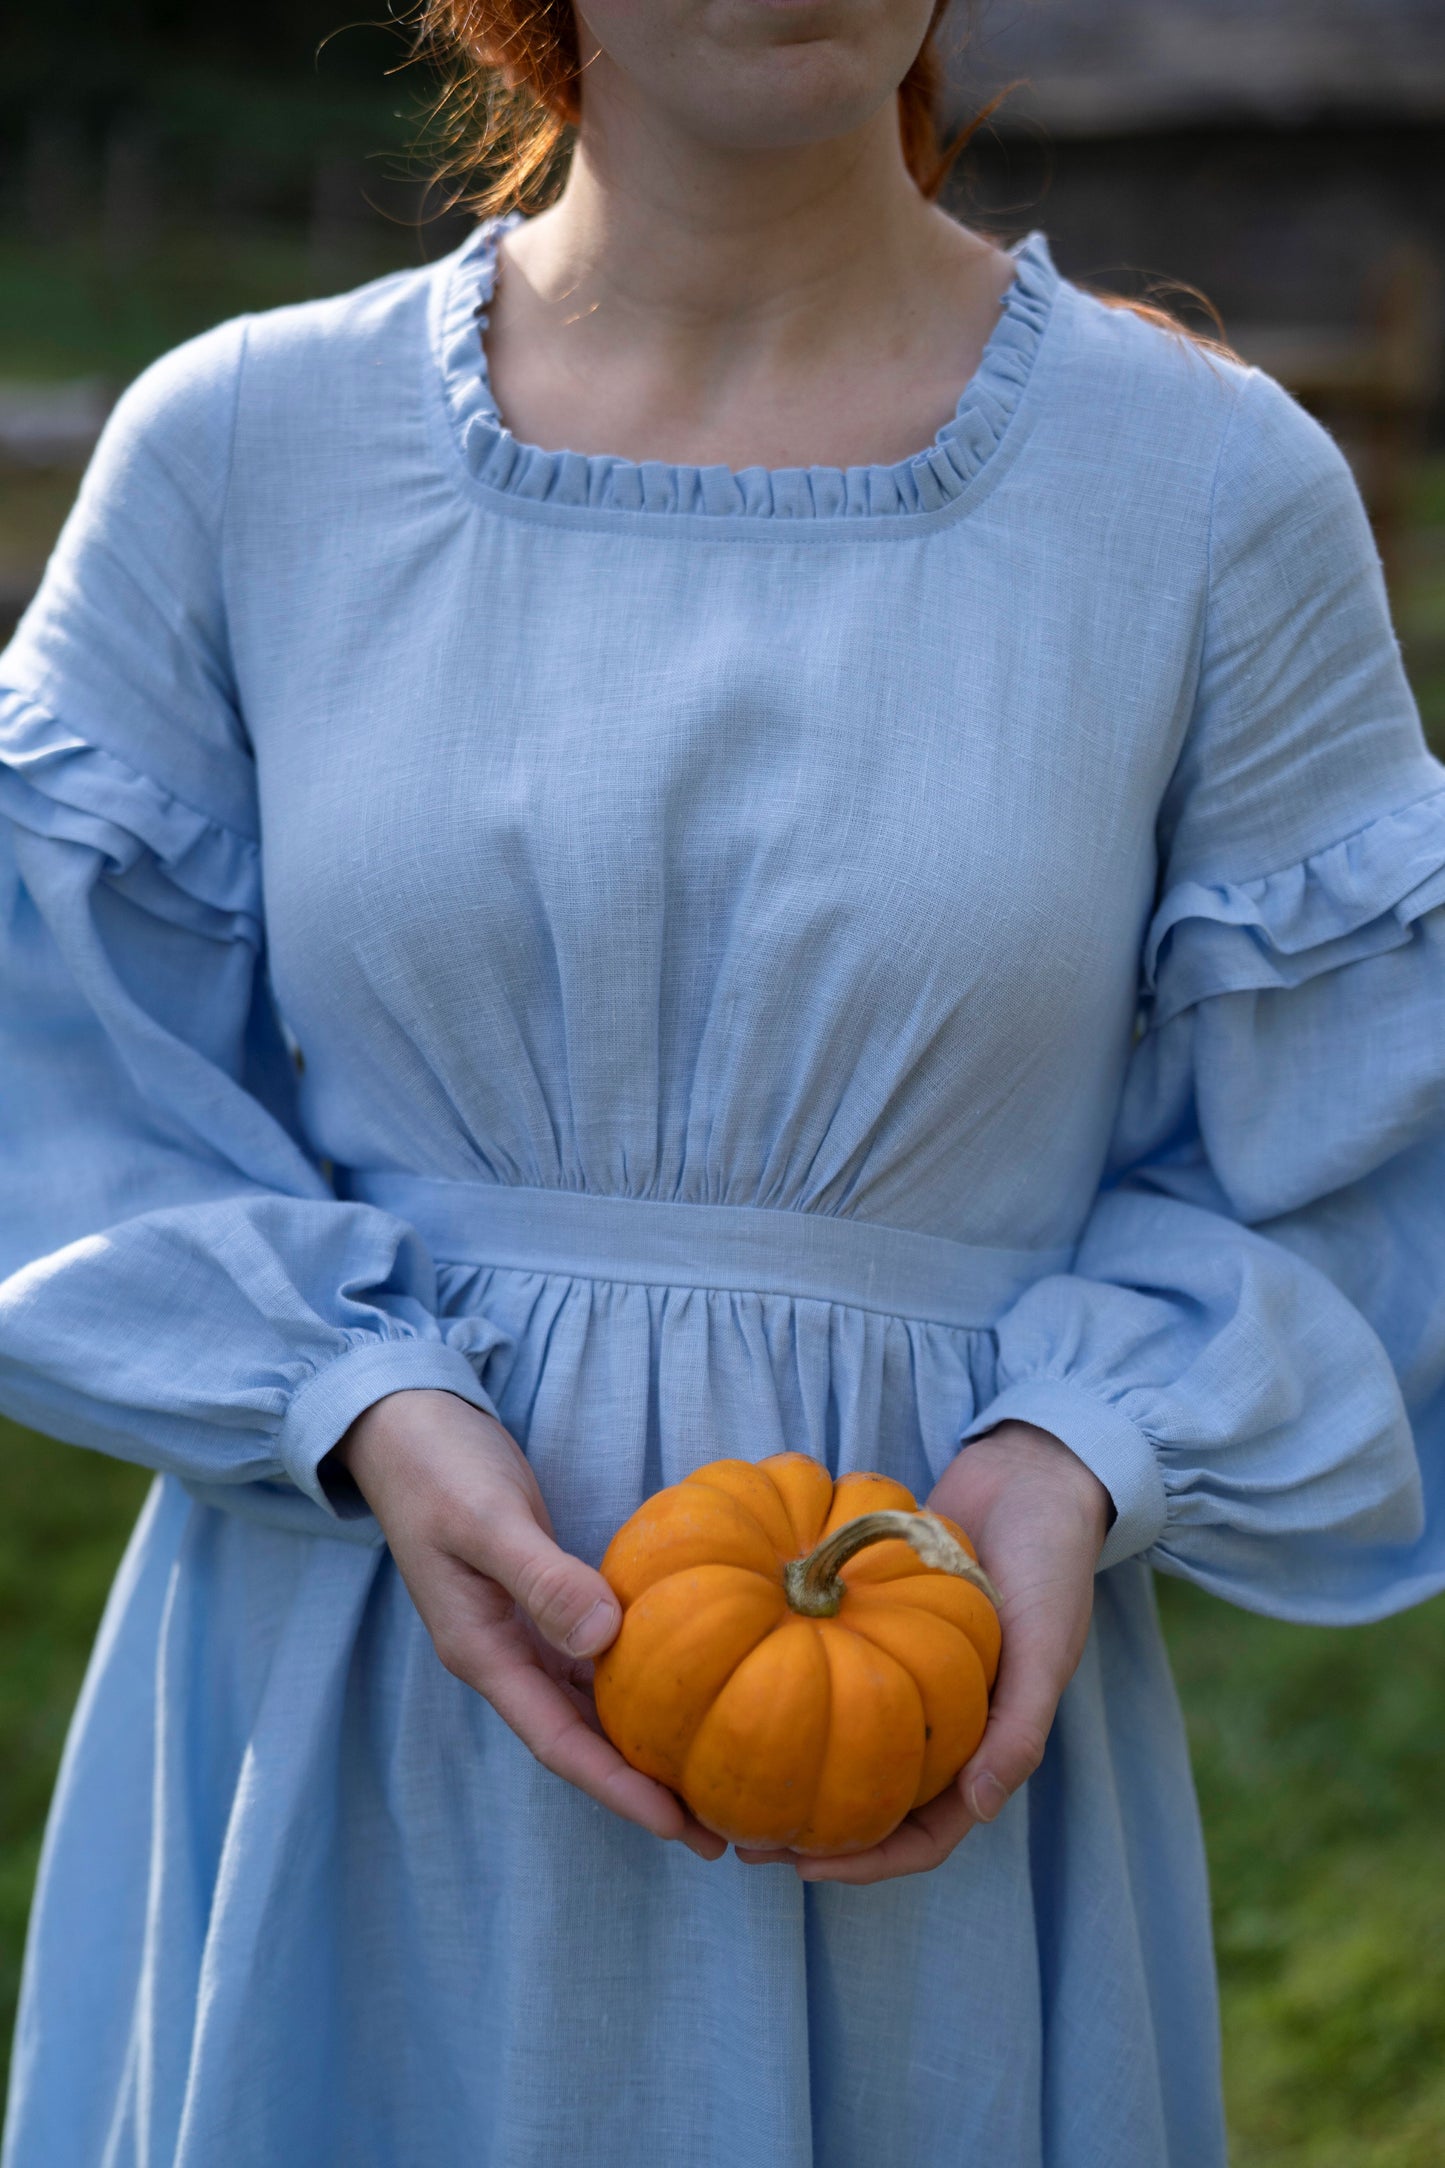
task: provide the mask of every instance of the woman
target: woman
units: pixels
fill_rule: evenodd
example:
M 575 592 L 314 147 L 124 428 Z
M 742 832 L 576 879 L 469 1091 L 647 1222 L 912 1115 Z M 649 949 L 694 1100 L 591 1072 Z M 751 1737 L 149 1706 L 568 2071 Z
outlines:
M 1445 777 L 1423 747 L 1361 502 L 1335 443 L 1267 377 L 1061 279 L 1040 231 L 1003 252 L 928 201 L 926 0 L 597 0 L 577 26 L 557 7 L 516 38 L 485 8 L 450 15 L 581 126 L 562 195 L 543 213 L 488 220 L 439 266 L 217 329 L 159 363 L 120 402 L 40 593 L 3 660 L 7 888 L 3 1405 L 20 1420 L 161 1471 L 113 1592 L 62 1770 L 40 1878 L 20 2029 L 7 2165 L 763 2164 L 1215 2164 L 1224 2158 L 1205 1877 L 1183 1739 L 1151 1598 L 1151 1564 L 1286 1618 L 1364 1619 L 1441 1585 L 1442 1547 L 1419 1471 L 1440 1468 Z M 787 1449 L 894 1474 L 971 1528 L 1005 1598 L 1005 1659 L 989 1733 L 955 1788 L 871 1852 L 832 1860 L 728 1852 L 587 1722 L 586 1667 L 618 1622 L 596 1559 L 641 1498 L 711 1456 Z

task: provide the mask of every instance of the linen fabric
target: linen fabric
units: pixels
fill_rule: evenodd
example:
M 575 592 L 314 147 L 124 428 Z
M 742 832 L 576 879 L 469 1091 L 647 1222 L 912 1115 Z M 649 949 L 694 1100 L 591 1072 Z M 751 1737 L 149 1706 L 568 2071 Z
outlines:
M 513 440 L 488 389 L 482 340 L 503 220 L 441 261 L 331 300 L 227 323 L 148 369 L 116 408 L 36 600 L 1 660 L 0 1406 L 24 1423 L 159 1471 L 113 1591 L 68 1744 L 39 1873 L 4 2168 L 404 2168 L 626 2168 L 1217 2167 L 1224 2155 L 1206 1881 L 1185 1743 L 1153 1605 L 1152 1567 L 1286 1619 L 1366 1620 L 1445 1585 L 1445 773 L 1424 748 L 1363 507 L 1341 450 L 1275 382 L 1088 295 L 1030 232 L 980 367 L 932 446 L 893 467 L 734 472 L 548 452 Z M 928 1488 L 960 1448 L 1007 1416 L 1057 1432 L 1115 1499 L 1089 1642 L 1035 1779 L 934 1873 L 855 1890 L 666 1847 L 554 1780 L 438 1661 L 371 1515 L 322 1462 L 357 1412 L 406 1387 L 443 1387 L 500 1416 L 531 1458 L 562 1542 L 592 1561 L 642 1497 L 713 1456 L 796 1450 Z

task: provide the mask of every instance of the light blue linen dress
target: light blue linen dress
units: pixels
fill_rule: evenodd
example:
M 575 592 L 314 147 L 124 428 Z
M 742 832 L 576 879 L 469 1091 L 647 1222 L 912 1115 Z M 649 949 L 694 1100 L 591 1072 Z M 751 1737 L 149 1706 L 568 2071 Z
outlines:
M 1288 1619 L 1363 1620 L 1445 1583 L 1445 775 L 1424 749 L 1359 496 L 1335 442 L 1268 377 L 1209 356 L 1072 285 L 1033 231 L 980 367 L 933 446 L 895 467 L 739 473 L 549 453 L 513 441 L 490 399 L 479 340 L 497 247 L 492 226 L 441 262 L 332 300 L 225 325 L 157 363 L 120 402 L 36 601 L 3 658 L 0 1406 L 49 1433 L 159 1470 L 108 1608 L 55 1795 L 29 1950 L 5 2168 L 638 2168 L 1218 2168 L 1223 2152 L 1206 1882 L 1188 1761 L 1152 1599 L 1151 1566 Z M 402 1387 L 444 1387 L 498 1413 L 531 1456 L 563 1542 L 592 1561 L 642 1497 L 711 1456 L 797 1450 L 927 1488 L 965 1441 L 1008 1415 L 1056 1431 L 1116 1500 L 1089 1644 L 1036 1779 L 935 1873 L 864 1889 L 820 1886 L 662 1844 L 553 1779 L 438 1661 L 370 1516 L 317 1465 L 360 1409 Z

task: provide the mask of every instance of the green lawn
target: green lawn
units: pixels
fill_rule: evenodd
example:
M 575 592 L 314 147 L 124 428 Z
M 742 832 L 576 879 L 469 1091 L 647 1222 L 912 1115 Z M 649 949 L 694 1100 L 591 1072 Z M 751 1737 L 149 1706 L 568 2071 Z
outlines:
M 149 1480 L 148 1474 L 118 1462 L 37 1439 L 0 1418 L 0 2032 L 8 2048 L 24 1927 L 43 1819 L 67 1723 L 109 1582 Z
M 1413 493 L 1411 529 L 1398 592 L 1393 599 L 1396 626 L 1426 729 L 1436 752 L 1445 757 L 1445 458 L 1437 457 L 1421 462 Z
M 1226 2069 L 1237 2168 L 1438 2168 L 1445 2157 L 1445 1854 L 1440 1811 L 1445 1792 L 1440 1683 L 1445 1664 L 1445 1600 L 1373 1627 L 1335 1632 L 1279 1626 L 1225 1607 L 1176 1582 L 1159 1583 L 1165 1623 L 1187 1710 L 1209 1845 L 1224 1998 Z M 143 1472 L 0 1425 L 0 1766 L 0 2026 L 7 2038 L 44 1805 L 106 1588 L 148 1480 Z
M 378 225 L 362 229 L 330 258 L 319 258 L 303 237 L 286 229 L 238 227 L 219 236 L 205 229 L 178 233 L 141 265 L 116 267 L 93 240 L 80 240 L 41 254 L 31 243 L 0 237 L 0 376 L 31 380 L 103 375 L 120 387 L 156 356 L 195 334 L 244 311 L 284 305 L 430 259 L 440 246 L 411 230 Z
M 1440 1720 L 1445 1656 L 1445 1599 L 1373 1626 L 1344 1630 L 1308 1629 L 1257 1619 L 1161 1577 L 1159 1587 L 1170 1649 L 1184 1699 L 1210 1857 L 1223 1998 L 1227 2085 L 1237 2168 L 1440 2168 L 1445 2148 L 1445 1740 Z

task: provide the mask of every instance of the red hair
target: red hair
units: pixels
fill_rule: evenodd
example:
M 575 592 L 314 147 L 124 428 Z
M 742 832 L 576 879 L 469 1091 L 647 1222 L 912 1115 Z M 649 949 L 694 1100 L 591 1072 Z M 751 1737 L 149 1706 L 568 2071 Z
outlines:
M 481 215 L 509 208 L 540 209 L 560 186 L 569 142 L 580 120 L 579 49 L 572 0 L 421 0 L 417 20 L 421 45 L 441 59 L 449 77 L 438 108 L 449 171 L 456 175 L 482 174 L 467 199 Z M 938 110 L 944 72 L 935 37 L 949 0 L 937 0 L 927 34 L 897 93 L 904 163 L 923 195 L 936 198 L 955 158 L 1008 92 L 1002 89 L 946 146 L 940 136 Z

